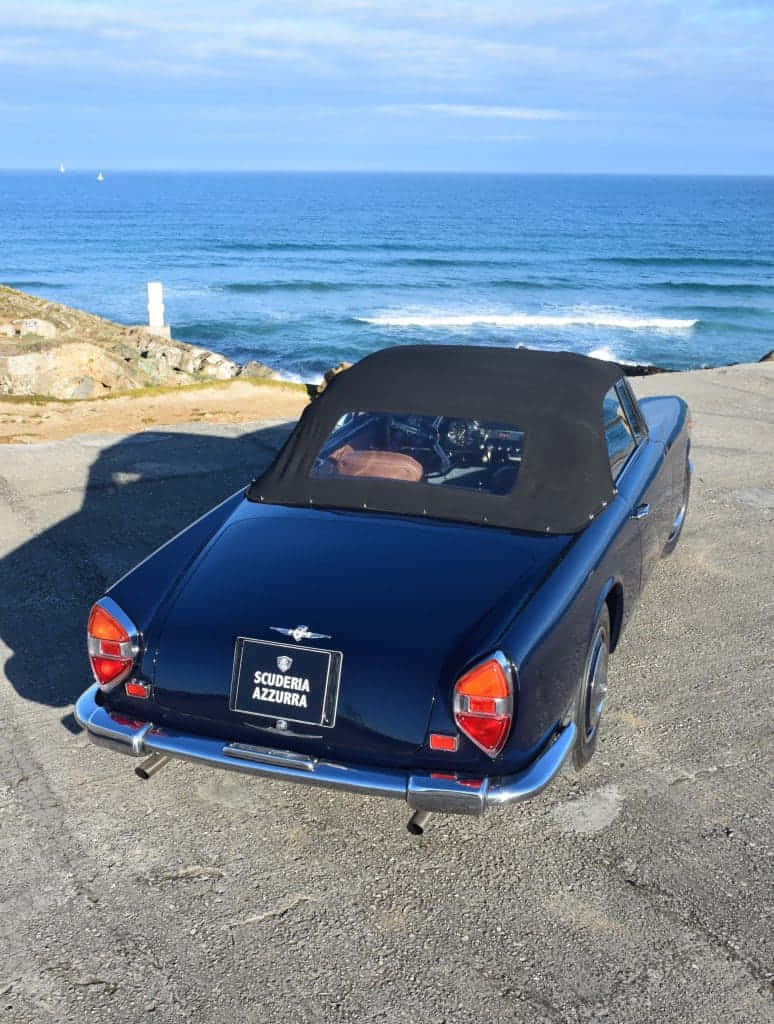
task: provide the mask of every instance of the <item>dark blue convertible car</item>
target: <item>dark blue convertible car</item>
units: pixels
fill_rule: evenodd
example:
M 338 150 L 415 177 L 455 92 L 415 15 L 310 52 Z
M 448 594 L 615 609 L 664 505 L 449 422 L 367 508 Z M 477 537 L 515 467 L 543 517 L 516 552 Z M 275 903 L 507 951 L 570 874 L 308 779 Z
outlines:
M 461 346 L 411 346 L 379 351 L 340 375 L 310 404 L 280 454 L 262 476 L 194 523 L 118 581 L 93 607 L 88 621 L 88 649 L 95 682 L 77 701 L 76 717 L 96 742 L 145 760 L 135 770 L 145 779 L 174 757 L 249 774 L 405 800 L 414 812 L 408 829 L 420 834 L 430 812 L 476 813 L 531 797 L 547 785 L 569 756 L 579 770 L 594 753 L 607 685 L 608 663 L 650 570 L 677 543 L 691 486 L 686 404 L 676 396 L 637 400 L 617 365 L 572 354 Z

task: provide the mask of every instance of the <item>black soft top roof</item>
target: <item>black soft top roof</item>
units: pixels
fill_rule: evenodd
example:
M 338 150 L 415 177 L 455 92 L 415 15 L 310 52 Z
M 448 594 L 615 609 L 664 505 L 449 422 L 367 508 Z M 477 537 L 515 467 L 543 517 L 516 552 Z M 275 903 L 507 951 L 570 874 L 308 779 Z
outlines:
M 367 509 L 407 515 L 419 515 L 538 532 L 579 533 L 614 497 L 603 419 L 603 396 L 624 375 L 617 364 L 569 353 L 555 353 L 518 348 L 422 345 L 394 347 L 378 351 L 334 378 L 323 393 L 311 403 L 272 465 L 248 490 L 248 499 L 276 504 Z M 512 425 L 525 433 L 523 458 L 515 488 L 507 495 L 477 493 L 419 483 L 360 477 L 312 478 L 312 464 L 336 423 L 345 413 L 358 411 L 411 413 L 486 420 Z

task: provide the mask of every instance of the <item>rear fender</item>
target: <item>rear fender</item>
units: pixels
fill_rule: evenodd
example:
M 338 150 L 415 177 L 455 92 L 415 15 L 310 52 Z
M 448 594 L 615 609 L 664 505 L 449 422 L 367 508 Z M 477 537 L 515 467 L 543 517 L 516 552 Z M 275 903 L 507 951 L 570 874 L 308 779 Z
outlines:
M 594 625 L 605 601 L 614 594 L 616 600 L 613 630 L 622 628 L 624 615 L 632 606 L 639 590 L 641 550 L 638 530 L 627 503 L 619 496 L 584 532 L 513 624 L 501 646 L 511 655 L 519 674 L 519 708 L 507 751 L 530 750 L 560 722 L 575 699 Z

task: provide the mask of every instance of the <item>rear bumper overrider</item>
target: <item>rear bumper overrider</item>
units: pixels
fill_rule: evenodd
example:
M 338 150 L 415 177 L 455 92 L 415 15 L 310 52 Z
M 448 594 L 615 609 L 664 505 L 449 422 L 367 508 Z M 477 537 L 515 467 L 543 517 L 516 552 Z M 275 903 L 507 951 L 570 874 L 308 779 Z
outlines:
M 575 736 L 575 725 L 570 723 L 561 728 L 546 748 L 528 767 L 513 775 L 472 780 L 445 773 L 410 772 L 364 768 L 243 744 L 230 744 L 220 740 L 172 730 L 149 722 L 131 721 L 126 716 L 110 712 L 95 701 L 99 687 L 95 684 L 83 693 L 75 705 L 75 717 L 95 743 L 135 757 L 146 757 L 153 754 L 196 762 L 215 767 L 262 777 L 371 795 L 405 800 L 409 806 L 418 811 L 480 815 L 490 807 L 514 803 L 531 798 L 545 788 L 559 771 L 572 746 Z

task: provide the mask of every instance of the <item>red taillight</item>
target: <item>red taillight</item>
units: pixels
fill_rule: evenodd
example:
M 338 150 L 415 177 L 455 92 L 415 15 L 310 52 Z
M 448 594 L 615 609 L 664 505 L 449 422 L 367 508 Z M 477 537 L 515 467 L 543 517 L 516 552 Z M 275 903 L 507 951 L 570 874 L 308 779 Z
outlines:
M 104 690 L 111 689 L 127 677 L 131 671 L 139 649 L 137 630 L 131 621 L 112 599 L 106 597 L 93 606 L 89 618 L 87 630 L 88 650 L 95 679 Z
M 496 655 L 480 663 L 463 675 L 456 683 L 454 693 L 454 712 L 456 724 L 466 736 L 490 757 L 495 758 L 503 748 L 511 728 L 513 712 L 513 688 L 510 668 L 504 657 Z
M 96 678 L 99 683 L 104 685 L 118 680 L 118 677 L 121 676 L 132 663 L 131 659 L 124 659 L 104 658 L 96 656 L 91 656 L 91 662 Z

